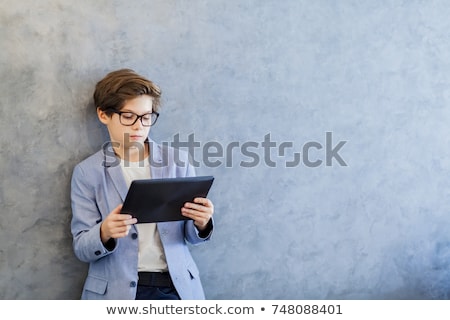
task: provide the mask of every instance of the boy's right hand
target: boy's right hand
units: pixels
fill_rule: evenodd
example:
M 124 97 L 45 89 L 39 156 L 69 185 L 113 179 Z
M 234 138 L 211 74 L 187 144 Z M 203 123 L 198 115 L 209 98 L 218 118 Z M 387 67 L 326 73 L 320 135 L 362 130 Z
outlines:
M 111 238 L 122 238 L 128 235 L 131 225 L 136 223 L 137 219 L 128 214 L 121 214 L 120 212 L 123 204 L 121 204 L 114 209 L 110 213 L 102 223 L 100 227 L 100 233 L 101 239 L 104 244 Z

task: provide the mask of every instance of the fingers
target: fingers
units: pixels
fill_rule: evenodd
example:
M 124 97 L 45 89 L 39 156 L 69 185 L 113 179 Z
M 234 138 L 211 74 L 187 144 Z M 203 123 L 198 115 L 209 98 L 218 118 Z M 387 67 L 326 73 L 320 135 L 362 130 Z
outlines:
M 137 219 L 128 214 L 121 214 L 120 211 L 123 205 L 119 205 L 111 211 L 109 215 L 105 219 L 102 223 L 101 228 L 101 237 L 104 242 L 112 238 L 121 238 L 127 236 L 133 224 L 137 223 Z
M 205 198 L 195 198 L 193 202 L 186 202 L 181 211 L 183 215 L 194 220 L 195 225 L 201 229 L 206 227 L 214 212 L 214 208 L 213 204 L 209 199 Z
M 121 210 L 123 206 L 123 204 L 119 204 L 118 206 L 111 211 L 111 213 L 118 214 L 120 214 Z
M 205 212 L 209 212 L 213 213 L 213 211 L 214 207 L 212 202 L 208 199 L 207 198 L 203 198 L 197 197 L 199 198 L 195 198 L 193 203 L 191 202 L 187 202 L 184 207 L 190 209 L 192 209 Z
M 121 214 L 122 204 L 121 204 L 111 211 L 111 212 L 106 219 L 110 219 L 108 220 L 113 221 L 120 223 L 118 224 L 121 225 L 121 221 L 127 225 L 133 224 L 137 222 L 137 219 L 128 214 Z
M 122 226 L 118 226 L 110 228 L 110 237 L 113 238 L 122 238 L 128 235 L 130 228 L 131 230 L 131 225 L 120 225 Z
M 185 213 L 191 215 L 207 216 L 210 218 L 212 215 L 214 211 L 212 203 L 210 200 L 203 198 L 197 198 L 193 201 L 197 203 L 195 203 L 189 202 L 185 203 L 183 208 L 182 209 L 182 213 Z M 197 199 L 201 199 L 202 200 L 197 200 Z M 199 203 L 201 204 L 196 204 Z
M 194 202 L 200 204 L 201 204 L 208 207 L 213 207 L 213 203 L 207 198 L 198 197 L 194 199 Z

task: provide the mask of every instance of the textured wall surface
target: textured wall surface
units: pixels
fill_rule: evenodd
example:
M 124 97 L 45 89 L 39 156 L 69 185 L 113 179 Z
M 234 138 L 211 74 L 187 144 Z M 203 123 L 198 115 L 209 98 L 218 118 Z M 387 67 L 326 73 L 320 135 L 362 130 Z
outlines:
M 0 126 L 1 130 L 0 167 L 0 299 L 78 299 L 88 266 L 75 259 L 71 248 L 69 186 L 73 165 L 100 148 L 107 137 L 95 116 L 91 98 L 94 84 L 108 71 L 129 66 L 160 84 L 164 94 L 161 116 L 150 135 L 159 142 L 187 141 L 190 134 L 199 145 L 192 150 L 200 174 L 213 174 L 217 179 L 209 197 L 215 202 L 217 230 L 209 245 L 191 248 L 202 274 L 208 299 L 447 299 L 450 293 L 450 129 L 450 8 L 447 1 L 333 1 L 263 0 L 124 1 L 96 0 L 66 1 L 59 0 L 25 1 L 0 0 Z

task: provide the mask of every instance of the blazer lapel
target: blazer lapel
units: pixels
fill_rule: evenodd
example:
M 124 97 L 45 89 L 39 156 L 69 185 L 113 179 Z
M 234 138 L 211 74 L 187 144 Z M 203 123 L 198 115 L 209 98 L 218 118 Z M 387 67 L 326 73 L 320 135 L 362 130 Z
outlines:
M 157 143 L 150 139 L 149 140 L 149 145 L 150 153 L 149 157 L 150 165 L 151 178 L 154 179 L 159 179 L 163 178 L 164 170 L 163 156 L 160 147 Z
M 125 180 L 123 176 L 122 170 L 120 165 L 117 165 L 112 167 L 106 168 L 109 175 L 115 187 L 119 193 L 122 199 L 122 201 L 124 201 L 127 194 L 128 190 Z
M 106 143 L 103 147 L 104 156 L 104 160 L 103 165 L 105 168 L 106 173 L 110 178 L 114 186 L 120 195 L 124 202 L 126 195 L 128 191 L 128 188 L 125 181 L 120 164 L 120 160 L 115 156 L 110 143 Z M 113 157 L 111 160 L 106 156 Z

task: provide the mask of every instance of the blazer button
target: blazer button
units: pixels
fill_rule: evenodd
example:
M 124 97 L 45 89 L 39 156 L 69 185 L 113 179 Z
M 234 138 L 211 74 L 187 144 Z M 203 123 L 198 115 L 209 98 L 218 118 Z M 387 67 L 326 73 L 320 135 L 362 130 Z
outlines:
M 132 233 L 131 236 L 132 239 L 134 240 L 138 238 L 138 237 L 137 233 Z
M 97 256 L 101 254 L 101 251 L 97 250 L 96 252 L 95 250 L 95 255 L 97 255 Z
M 136 282 L 135 281 L 131 281 L 130 283 L 130 287 L 136 287 Z

